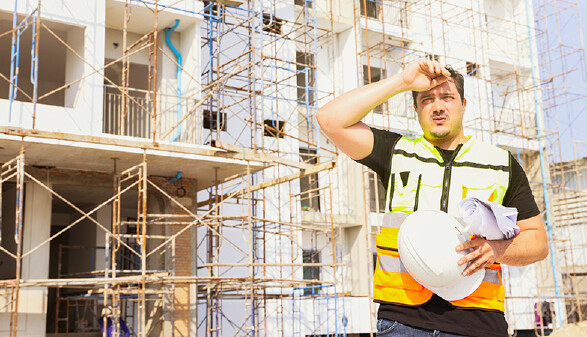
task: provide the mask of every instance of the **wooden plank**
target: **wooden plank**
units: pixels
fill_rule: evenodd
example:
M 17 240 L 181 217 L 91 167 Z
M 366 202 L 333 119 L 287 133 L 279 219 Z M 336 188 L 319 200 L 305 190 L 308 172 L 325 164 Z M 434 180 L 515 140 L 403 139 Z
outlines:
M 219 153 L 218 156 L 227 157 L 231 157 L 236 159 L 245 157 L 250 158 L 258 158 L 257 161 L 276 163 L 301 169 L 310 169 L 314 165 L 291 160 L 290 160 L 276 156 L 256 152 L 253 150 L 248 148 L 222 142 L 214 141 L 212 145 L 221 149 L 229 151 L 225 153 Z
M 230 193 L 225 194 L 219 199 L 222 200 L 231 197 L 236 197 L 243 194 L 256 191 L 287 182 L 321 172 L 330 169 L 334 168 L 336 166 L 335 162 L 327 162 L 325 163 L 317 164 L 308 169 L 303 169 L 293 174 L 289 175 L 265 182 L 254 185 L 249 188 L 244 188 L 238 191 Z M 207 200 L 197 203 L 196 207 L 201 207 L 208 204 L 210 202 Z

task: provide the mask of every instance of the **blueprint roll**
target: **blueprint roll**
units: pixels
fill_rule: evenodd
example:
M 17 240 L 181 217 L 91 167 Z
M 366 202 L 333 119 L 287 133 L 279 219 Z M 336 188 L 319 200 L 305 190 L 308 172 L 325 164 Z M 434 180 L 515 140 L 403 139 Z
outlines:
M 465 230 L 468 234 L 484 238 L 488 240 L 500 240 L 512 238 L 519 233 L 519 228 L 516 224 L 518 212 L 516 208 L 505 207 L 494 202 L 484 201 L 474 197 L 464 199 L 459 203 L 458 208 L 459 214 L 465 225 Z

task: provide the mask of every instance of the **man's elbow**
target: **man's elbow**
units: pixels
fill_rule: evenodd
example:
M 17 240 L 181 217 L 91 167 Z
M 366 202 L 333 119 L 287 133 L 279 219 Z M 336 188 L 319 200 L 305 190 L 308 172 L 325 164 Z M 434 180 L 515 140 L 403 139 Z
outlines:
M 323 107 L 317 111 L 316 115 L 316 119 L 322 131 L 326 133 L 328 135 L 336 126 L 336 119 L 331 118 L 331 115 L 329 111 Z
M 326 118 L 326 114 L 323 109 L 324 108 L 322 108 L 318 110 L 316 114 L 316 119 L 319 125 L 322 130 L 326 131 L 325 128 L 327 124 L 325 120 Z
M 541 245 L 540 246 L 540 251 L 538 255 L 538 260 L 536 261 L 541 261 L 547 258 L 549 254 L 549 246 L 547 236 L 546 238 L 546 234 Z
M 535 254 L 535 261 L 533 262 L 538 262 L 543 260 L 546 259 L 549 253 L 549 247 L 547 235 L 545 231 L 539 231 L 539 232 L 534 235 L 536 235 L 535 239 L 537 250 Z

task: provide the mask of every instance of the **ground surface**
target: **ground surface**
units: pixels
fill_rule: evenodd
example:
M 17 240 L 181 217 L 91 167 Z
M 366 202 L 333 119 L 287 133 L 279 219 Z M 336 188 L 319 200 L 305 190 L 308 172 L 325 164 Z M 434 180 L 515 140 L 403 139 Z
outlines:
M 576 324 L 570 324 L 563 327 L 554 331 L 553 333 L 548 336 L 553 337 L 587 337 L 587 321 L 583 321 Z

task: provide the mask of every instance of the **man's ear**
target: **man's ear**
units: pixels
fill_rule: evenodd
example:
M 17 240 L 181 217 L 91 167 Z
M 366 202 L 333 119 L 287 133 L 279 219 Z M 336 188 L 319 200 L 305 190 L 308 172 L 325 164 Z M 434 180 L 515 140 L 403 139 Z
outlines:
M 466 98 L 464 98 L 463 101 L 463 112 L 465 110 L 467 102 Z

